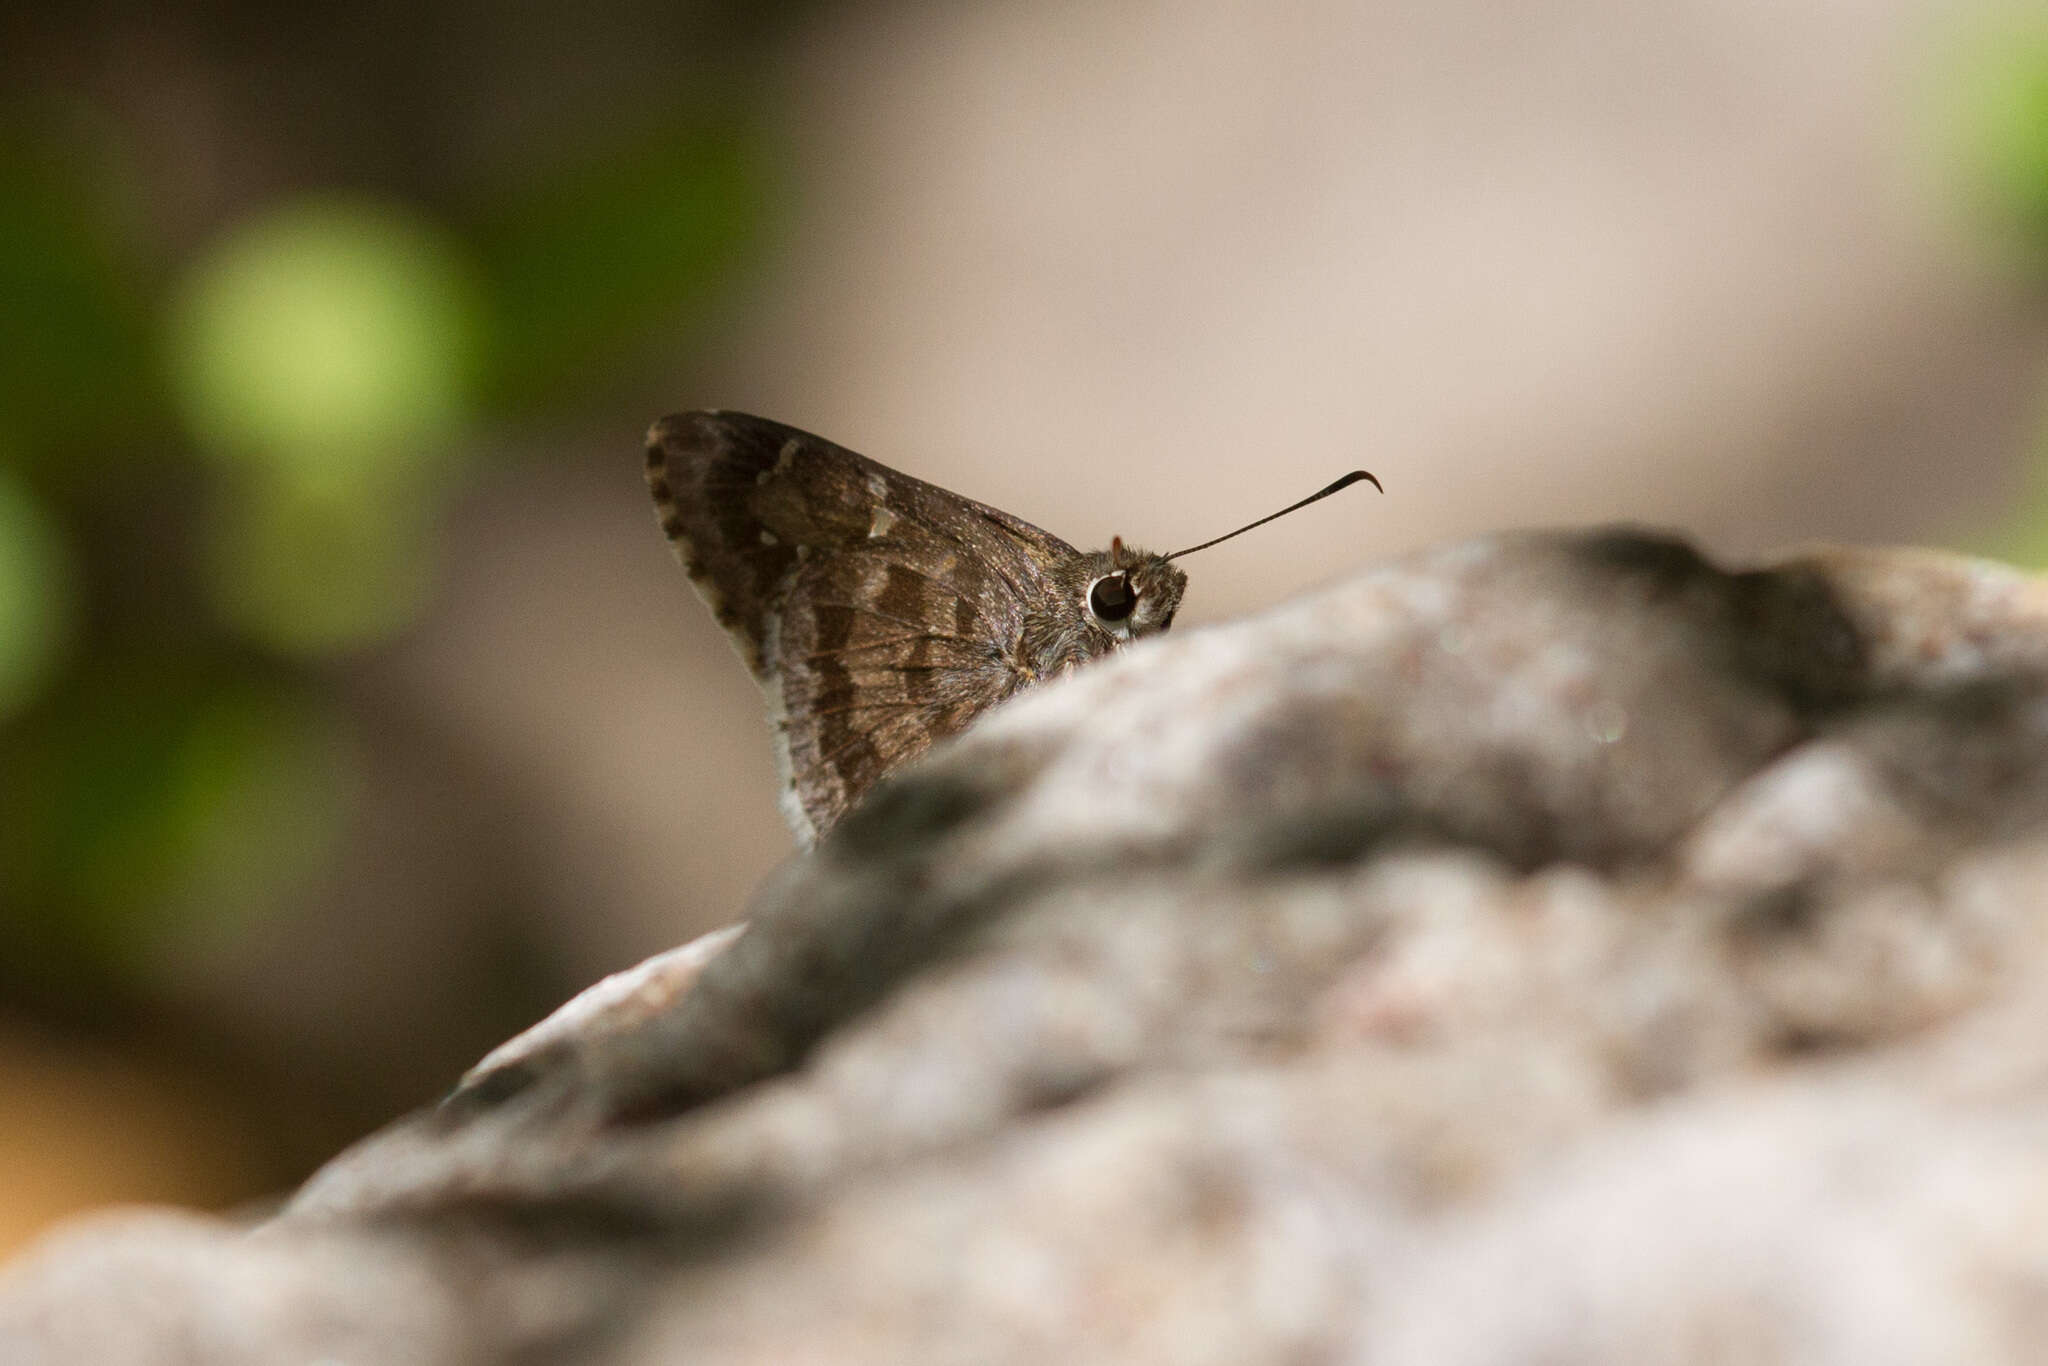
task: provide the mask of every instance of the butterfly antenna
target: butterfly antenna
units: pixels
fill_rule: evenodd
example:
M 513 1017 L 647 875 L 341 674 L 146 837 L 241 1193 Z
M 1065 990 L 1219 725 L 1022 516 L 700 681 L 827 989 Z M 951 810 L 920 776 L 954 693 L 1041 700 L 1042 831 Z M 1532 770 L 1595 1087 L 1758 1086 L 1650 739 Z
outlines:
M 1210 547 L 1303 508 L 1361 481 L 1369 482 L 1379 491 L 1385 493 L 1377 478 L 1368 471 L 1354 470 L 1315 493 L 1287 507 L 1226 534 L 1189 548 L 1173 552 L 1163 558 L 1169 561 Z

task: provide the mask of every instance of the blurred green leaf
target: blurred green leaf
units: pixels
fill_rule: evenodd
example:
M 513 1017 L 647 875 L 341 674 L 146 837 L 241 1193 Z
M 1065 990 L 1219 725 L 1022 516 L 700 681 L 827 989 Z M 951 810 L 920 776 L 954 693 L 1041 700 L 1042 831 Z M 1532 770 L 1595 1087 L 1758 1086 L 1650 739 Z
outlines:
M 177 663 L 133 660 L 97 672 L 11 756 L 0 782 L 11 820 L 0 832 L 0 865 L 11 893 L 0 901 L 15 922 L 4 926 L 8 939 L 35 941 L 38 961 L 84 963 L 139 974 L 171 943 L 286 907 L 330 861 L 358 788 L 352 750 L 331 713 L 295 692 L 193 678 Z
M 33 496 L 0 466 L 0 722 L 4 722 L 30 704 L 51 682 L 76 631 L 76 598 L 69 552 L 60 531 Z
M 364 199 L 320 198 L 291 202 L 230 233 L 193 269 L 178 292 L 171 314 L 171 374 L 190 426 L 206 451 L 233 464 L 291 466 L 298 481 L 354 482 L 367 473 L 438 458 L 467 416 L 478 342 L 477 305 L 465 256 L 451 240 L 428 223 L 393 207 Z
M 432 522 L 440 504 L 440 490 L 420 479 L 356 483 L 286 475 L 245 480 L 219 505 L 207 540 L 205 577 L 218 612 L 245 636 L 286 654 L 318 656 L 369 644 L 405 626 L 423 603 L 430 580 Z
M 173 375 L 192 429 L 222 471 L 202 574 L 220 616 L 247 637 L 287 653 L 319 655 L 370 643 L 404 626 L 424 599 L 431 532 L 470 411 L 480 337 L 477 299 L 466 257 L 450 238 L 416 217 L 369 201 L 323 198 L 297 201 L 234 231 L 194 269 L 178 296 L 171 324 Z
M 2020 10 L 2000 9 L 1980 14 L 1969 23 L 1945 82 L 1943 127 L 1950 154 L 1971 196 L 2026 245 L 2037 266 L 2048 268 L 2048 13 L 2035 6 Z
M 151 395 L 143 293 L 122 192 L 132 178 L 105 140 L 89 136 L 90 121 L 60 118 L 55 110 L 15 108 L 0 114 L 0 411 L 20 445 L 12 454 L 19 458 L 37 457 L 57 446 L 133 427 Z
M 497 343 L 491 389 L 496 402 L 518 409 L 554 402 L 604 383 L 633 351 L 689 315 L 704 315 L 753 260 L 769 213 L 767 162 L 759 133 L 743 122 L 683 119 L 631 143 L 592 155 L 579 167 L 554 174 L 499 205 L 479 230 L 480 252 L 496 304 Z

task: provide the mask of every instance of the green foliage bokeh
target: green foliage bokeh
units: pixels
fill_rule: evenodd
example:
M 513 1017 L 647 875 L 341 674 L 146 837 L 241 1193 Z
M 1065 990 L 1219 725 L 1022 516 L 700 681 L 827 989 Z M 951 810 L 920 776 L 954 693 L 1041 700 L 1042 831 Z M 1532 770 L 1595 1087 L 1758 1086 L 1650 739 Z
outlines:
M 147 197 L 118 122 L 74 102 L 0 107 L 0 684 L 0 988 L 43 995 L 79 982 L 139 982 L 163 946 L 289 904 L 330 861 L 358 796 L 349 718 L 330 680 L 336 667 L 402 632 L 432 598 L 437 532 L 446 509 L 518 425 L 559 426 L 606 399 L 654 346 L 674 346 L 740 291 L 767 225 L 770 165 L 757 130 L 734 109 L 677 113 L 616 135 L 598 129 L 559 166 L 539 167 L 476 203 L 355 184 L 281 195 L 226 218 L 192 244 L 163 241 L 136 209 Z

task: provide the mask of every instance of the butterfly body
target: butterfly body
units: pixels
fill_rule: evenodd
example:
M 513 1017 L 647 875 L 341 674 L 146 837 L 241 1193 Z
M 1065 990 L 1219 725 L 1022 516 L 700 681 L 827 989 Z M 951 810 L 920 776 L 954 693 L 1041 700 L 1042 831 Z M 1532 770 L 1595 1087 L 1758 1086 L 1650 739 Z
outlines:
M 768 694 L 784 781 L 784 812 L 802 839 L 821 835 L 880 779 L 1010 696 L 1170 626 L 1186 577 L 1165 558 L 1116 542 L 1106 551 L 1084 552 L 1016 517 L 908 476 L 796 428 L 741 414 L 701 412 L 662 418 L 647 435 L 647 476 L 662 526 L 695 584 Z

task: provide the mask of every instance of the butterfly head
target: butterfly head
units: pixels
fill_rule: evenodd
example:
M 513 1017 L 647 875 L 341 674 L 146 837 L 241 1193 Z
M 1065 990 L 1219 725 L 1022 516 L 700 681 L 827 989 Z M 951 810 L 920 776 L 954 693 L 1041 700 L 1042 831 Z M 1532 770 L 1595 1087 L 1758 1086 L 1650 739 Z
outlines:
M 1163 556 L 1127 546 L 1116 537 L 1109 551 L 1090 556 L 1090 572 L 1085 584 L 1082 606 L 1092 625 L 1120 641 L 1135 639 L 1167 629 L 1186 589 L 1186 575 Z

